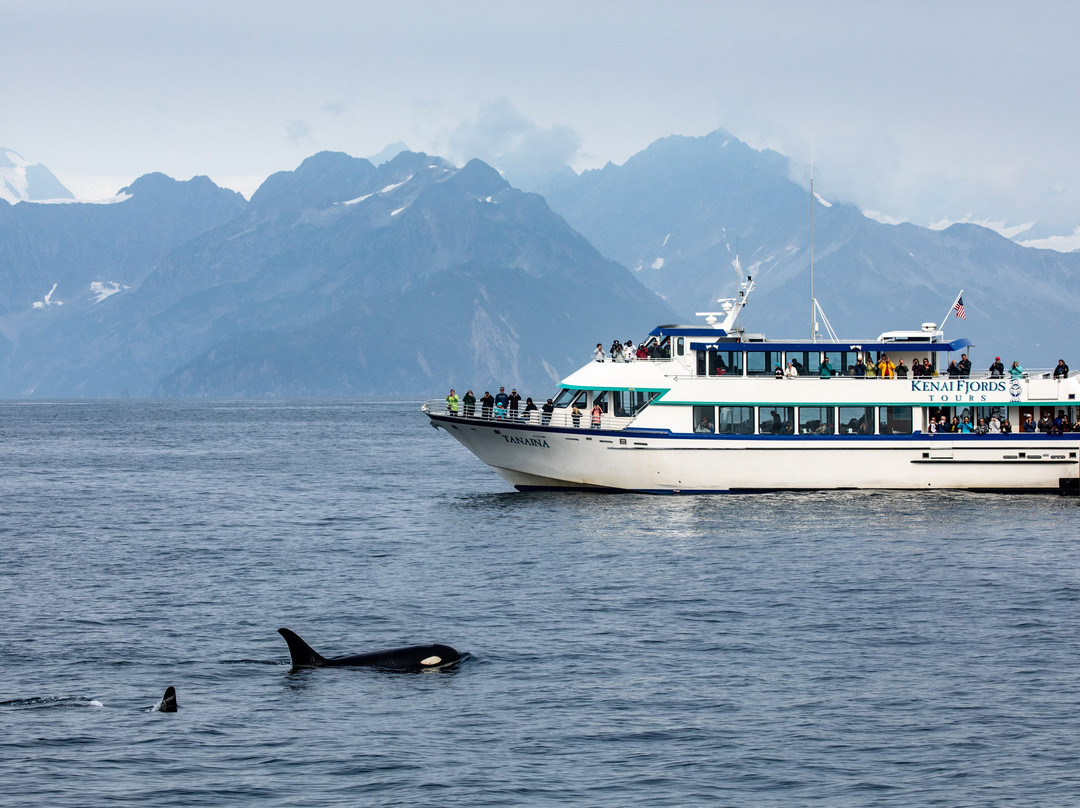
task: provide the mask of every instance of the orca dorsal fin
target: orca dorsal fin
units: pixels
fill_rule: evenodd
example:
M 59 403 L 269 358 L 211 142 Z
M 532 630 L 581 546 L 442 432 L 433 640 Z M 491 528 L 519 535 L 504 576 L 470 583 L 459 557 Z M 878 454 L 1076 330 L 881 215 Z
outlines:
M 325 658 L 318 654 L 299 636 L 287 628 L 279 628 L 278 632 L 283 636 L 288 645 L 291 657 L 293 668 L 323 667 L 326 662 Z
M 176 697 L 176 693 L 173 686 L 169 686 L 166 690 L 160 703 L 158 709 L 161 712 L 177 712 L 178 707 Z

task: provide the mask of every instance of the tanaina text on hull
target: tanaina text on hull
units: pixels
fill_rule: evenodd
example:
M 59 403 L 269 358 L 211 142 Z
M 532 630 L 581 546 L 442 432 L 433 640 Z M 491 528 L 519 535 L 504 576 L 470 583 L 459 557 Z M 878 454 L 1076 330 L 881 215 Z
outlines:
M 672 493 L 837 489 L 954 489 L 1013 492 L 1076 492 L 1080 483 L 1080 404 L 1080 377 L 1063 362 L 1043 371 L 1006 366 L 998 357 L 987 371 L 972 371 L 967 360 L 968 339 L 945 340 L 937 324 L 927 323 L 920 330 L 887 332 L 872 340 L 770 341 L 739 329 L 736 318 L 754 284 L 748 277 L 721 317 L 709 315 L 704 325 L 661 325 L 652 331 L 642 350 L 613 359 L 603 352 L 563 381 L 547 409 L 524 412 L 436 399 L 423 406 L 433 426 L 445 430 L 518 489 L 580 489 Z

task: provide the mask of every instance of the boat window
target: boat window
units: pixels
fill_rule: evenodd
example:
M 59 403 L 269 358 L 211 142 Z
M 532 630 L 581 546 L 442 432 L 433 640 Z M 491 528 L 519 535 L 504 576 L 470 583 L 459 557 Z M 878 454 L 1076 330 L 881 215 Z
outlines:
M 625 392 L 616 392 L 617 401 L 621 399 L 623 408 L 627 411 L 627 415 L 634 416 L 653 400 L 659 394 L 654 391 L 638 391 L 633 390 Z
M 787 359 L 794 364 L 800 376 L 807 375 L 818 375 L 820 364 L 820 353 L 816 351 L 787 351 Z
M 799 434 L 831 435 L 835 433 L 835 407 L 799 407 Z
M 854 367 L 857 361 L 857 353 L 853 351 L 825 351 L 822 355 L 828 359 L 833 376 L 839 375 L 846 376 L 852 375 Z
M 795 416 L 795 408 L 788 406 L 761 406 L 759 410 L 760 434 L 794 434 Z
M 861 407 L 839 407 L 838 423 L 840 435 L 859 435 L 874 434 L 874 407 Z
M 593 406 L 599 405 L 602 411 L 606 414 L 609 410 L 607 401 L 608 391 L 599 391 L 594 393 L 593 402 Z
M 755 376 L 760 375 L 773 375 L 775 371 L 776 367 L 784 367 L 782 352 L 776 351 L 749 351 L 746 355 L 746 359 L 747 375 Z
M 696 351 L 696 374 L 700 376 L 707 375 L 707 359 L 708 351 Z
M 988 425 L 994 414 L 998 416 L 999 421 L 1004 421 L 1007 416 L 1005 406 L 995 405 L 997 406 L 975 407 L 975 416 L 972 422 L 977 425 L 980 419 L 984 419 Z
M 564 408 L 568 407 L 573 399 L 580 391 L 567 388 L 560 389 L 553 402 L 553 405 L 558 408 Z
M 684 355 L 684 338 L 678 336 L 676 346 L 676 353 L 680 356 Z
M 714 432 L 715 416 L 715 408 L 712 406 L 693 406 L 693 432 L 701 434 L 710 434 Z
M 722 434 L 754 434 L 754 408 L 749 406 L 731 407 L 720 406 L 719 411 L 719 417 L 717 421 L 717 431 Z
M 739 351 L 714 351 L 708 353 L 708 374 L 712 376 L 723 375 L 742 376 L 743 353 Z
M 902 407 L 881 407 L 879 411 L 879 430 L 881 434 L 911 434 L 913 430 L 912 417 L 912 409 L 909 405 Z

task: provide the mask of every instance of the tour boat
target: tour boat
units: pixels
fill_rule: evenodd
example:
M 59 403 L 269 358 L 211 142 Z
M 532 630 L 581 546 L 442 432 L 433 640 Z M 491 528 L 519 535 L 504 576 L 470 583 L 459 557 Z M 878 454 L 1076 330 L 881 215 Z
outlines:
M 925 323 L 919 330 L 886 332 L 872 340 L 841 341 L 830 332 L 823 339 L 771 341 L 738 327 L 738 315 L 754 286 L 747 277 L 722 312 L 706 313 L 703 325 L 660 325 L 648 335 L 652 358 L 592 361 L 566 378 L 553 397 L 551 412 L 507 413 L 435 400 L 422 406 L 433 426 L 446 431 L 519 490 L 583 490 L 667 493 L 702 493 L 854 489 L 961 489 L 975 491 L 1076 493 L 1080 484 L 1080 432 L 1054 428 L 1053 419 L 1065 418 L 1070 426 L 1080 417 L 1080 374 L 1041 370 L 953 373 L 947 370 L 972 345 L 967 339 L 946 340 L 937 324 Z M 929 363 L 927 375 L 886 375 L 854 375 L 887 357 L 895 367 Z M 1023 431 L 1028 417 L 1044 431 Z M 955 417 L 961 431 L 948 431 Z M 1000 431 L 1008 420 L 1012 432 Z

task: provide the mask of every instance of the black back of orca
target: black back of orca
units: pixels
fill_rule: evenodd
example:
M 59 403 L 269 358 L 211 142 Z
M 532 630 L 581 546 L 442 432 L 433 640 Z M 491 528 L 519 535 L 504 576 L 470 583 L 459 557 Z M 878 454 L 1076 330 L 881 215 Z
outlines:
M 165 692 L 162 700 L 160 703 L 158 708 L 160 712 L 177 712 L 178 708 L 174 686 L 169 686 Z
M 363 654 L 330 658 L 325 658 L 312 649 L 304 640 L 287 628 L 278 628 L 279 632 L 287 642 L 291 657 L 293 668 L 338 667 L 368 667 L 394 671 L 415 671 L 436 669 L 454 665 L 462 659 L 460 653 L 450 646 L 438 644 L 411 646 Z

